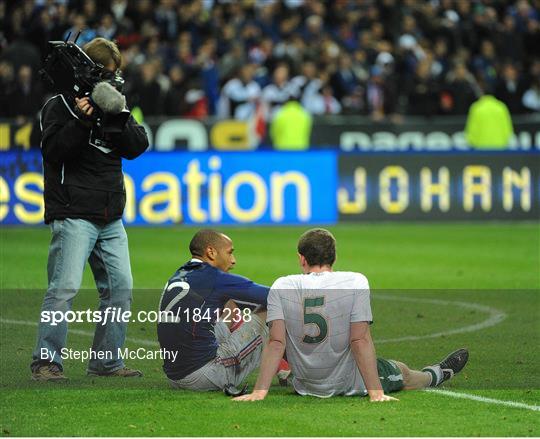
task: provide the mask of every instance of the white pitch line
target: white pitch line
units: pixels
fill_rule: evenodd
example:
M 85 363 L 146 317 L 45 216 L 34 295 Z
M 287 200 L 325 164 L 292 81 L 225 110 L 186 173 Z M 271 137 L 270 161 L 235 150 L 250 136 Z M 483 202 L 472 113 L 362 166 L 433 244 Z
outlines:
M 0 318 L 0 323 L 17 325 L 30 326 L 37 326 L 37 322 L 30 321 L 16 320 Z M 128 341 L 139 344 L 149 346 L 158 346 L 158 343 L 150 340 L 134 338 L 127 338 Z M 73 329 L 69 329 L 68 333 L 78 335 L 90 337 L 94 337 L 94 332 L 83 330 Z
M 540 411 L 540 406 L 526 404 L 513 401 L 500 400 L 471 394 L 461 393 L 438 389 L 424 389 L 425 392 L 462 399 L 466 399 L 484 403 L 500 405 L 516 408 L 525 409 L 535 411 Z M 0 323 L 9 324 L 29 326 L 37 326 L 37 322 L 16 320 L 0 318 Z M 158 343 L 143 339 L 129 338 L 130 342 L 138 343 L 143 345 L 152 346 L 157 346 Z M 92 332 L 83 330 L 71 329 L 68 331 L 73 334 L 91 337 L 94 335 Z M 388 341 L 394 341 L 393 340 L 386 340 Z
M 405 297 L 390 295 L 381 296 L 377 295 L 371 296 L 376 299 L 411 302 L 417 302 L 448 306 L 449 305 L 454 305 L 473 310 L 483 312 L 489 314 L 488 318 L 481 322 L 463 327 L 440 332 L 416 336 L 406 336 L 387 339 L 375 340 L 376 344 L 406 341 L 414 341 L 470 332 L 478 331 L 495 325 L 506 319 L 507 314 L 501 311 L 491 307 L 470 302 L 440 300 L 436 299 L 428 299 Z M 30 326 L 37 326 L 37 322 L 0 318 L 0 323 Z M 158 343 L 150 340 L 133 338 L 127 337 L 128 341 L 148 346 L 158 346 Z M 93 337 L 94 333 L 90 331 L 70 329 L 68 333 L 85 336 Z
M 415 302 L 433 304 L 446 306 L 453 305 L 461 307 L 466 309 L 473 310 L 485 313 L 489 315 L 487 319 L 481 322 L 463 327 L 424 335 L 414 336 L 406 336 L 387 339 L 377 340 L 373 341 L 378 344 L 385 343 L 407 341 L 413 341 L 451 335 L 478 331 L 498 324 L 507 318 L 507 314 L 495 308 L 488 306 L 470 302 L 441 300 L 437 299 L 428 299 L 405 297 L 390 295 L 381 296 L 372 294 L 372 298 L 377 299 L 396 301 Z
M 420 302 L 441 305 L 456 305 L 467 309 L 471 309 L 490 314 L 487 319 L 479 323 L 463 327 L 437 333 L 418 336 L 406 336 L 397 338 L 377 340 L 376 343 L 384 343 L 425 339 L 461 333 L 472 332 L 487 328 L 495 325 L 501 322 L 507 317 L 506 313 L 491 307 L 470 302 L 454 301 L 449 301 L 434 299 L 424 299 L 393 296 L 373 296 L 374 298 L 386 300 L 392 300 L 412 302 Z M 530 410 L 535 411 L 540 411 L 540 406 L 532 405 L 511 401 L 500 400 L 464 393 L 460 393 L 438 389 L 426 389 L 427 392 L 457 398 L 473 400 L 480 402 Z M 29 326 L 37 326 L 37 322 L 0 318 L 0 323 Z M 149 346 L 157 346 L 157 343 L 146 339 L 127 338 L 131 342 Z M 71 334 L 93 337 L 94 333 L 89 331 L 73 329 L 69 329 Z
M 426 389 L 423 391 L 427 392 L 461 399 L 465 399 L 491 404 L 501 405 L 510 407 L 517 408 L 525 409 L 535 411 L 540 411 L 540 406 L 536 405 L 530 405 L 523 403 L 513 401 L 501 400 L 479 396 L 478 395 L 463 393 L 454 392 L 446 390 L 438 389 Z

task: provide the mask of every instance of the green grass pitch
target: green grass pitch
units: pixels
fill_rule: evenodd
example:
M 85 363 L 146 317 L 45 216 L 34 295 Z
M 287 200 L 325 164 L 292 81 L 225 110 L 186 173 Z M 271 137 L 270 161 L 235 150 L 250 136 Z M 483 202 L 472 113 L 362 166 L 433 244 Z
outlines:
M 417 368 L 436 361 L 455 348 L 467 346 L 471 353 L 467 368 L 444 387 L 446 391 L 525 404 L 530 408 L 519 408 L 419 391 L 398 393 L 399 403 L 373 404 L 361 397 L 338 397 L 324 400 L 294 395 L 290 388 L 273 387 L 265 402 L 236 404 L 220 393 L 199 393 L 169 390 L 159 360 L 132 361 L 127 365 L 144 370 L 143 379 L 86 378 L 85 365 L 79 361 L 66 361 L 65 370 L 71 381 L 62 384 L 36 383 L 30 381 L 29 361 L 35 340 L 37 319 L 46 284 L 46 258 L 50 235 L 47 228 L 1 228 L 0 360 L 0 430 L 4 436 L 327 436 L 538 436 L 540 432 L 540 412 L 529 409 L 540 406 L 539 342 L 540 338 L 540 231 L 537 223 L 461 223 L 457 224 L 361 224 L 330 227 L 338 241 L 338 260 L 335 269 L 360 271 L 368 277 L 373 291 L 374 335 L 379 356 L 401 360 Z M 176 268 L 188 258 L 187 245 L 195 228 L 179 227 L 171 228 L 128 228 L 135 286 L 133 310 L 156 308 L 163 284 Z M 238 263 L 235 271 L 262 283 L 271 283 L 276 277 L 298 271 L 294 245 L 304 227 L 275 227 L 271 228 L 229 228 L 224 230 L 234 239 Z M 80 323 L 72 324 L 67 346 L 82 349 L 90 347 L 92 326 Z M 76 310 L 96 306 L 97 298 L 90 271 L 85 272 L 82 290 L 75 300 Z M 155 340 L 155 324 L 131 323 L 128 330 L 128 346 L 138 348 L 138 339 Z M 425 337 L 440 332 L 436 338 Z

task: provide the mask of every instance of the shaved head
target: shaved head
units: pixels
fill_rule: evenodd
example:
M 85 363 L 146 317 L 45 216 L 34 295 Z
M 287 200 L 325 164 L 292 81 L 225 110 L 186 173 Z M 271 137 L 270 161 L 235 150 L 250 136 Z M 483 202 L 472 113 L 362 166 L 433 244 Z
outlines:
M 226 272 L 232 269 L 236 263 L 236 259 L 233 253 L 234 249 L 232 240 L 227 235 L 212 229 L 202 229 L 195 234 L 190 243 L 189 247 L 192 256 L 201 260 L 221 270 Z
M 212 229 L 201 229 L 194 235 L 189 245 L 189 249 L 192 256 L 204 257 L 206 253 L 207 247 L 212 247 L 217 250 L 223 247 L 231 241 L 227 236 L 222 233 Z

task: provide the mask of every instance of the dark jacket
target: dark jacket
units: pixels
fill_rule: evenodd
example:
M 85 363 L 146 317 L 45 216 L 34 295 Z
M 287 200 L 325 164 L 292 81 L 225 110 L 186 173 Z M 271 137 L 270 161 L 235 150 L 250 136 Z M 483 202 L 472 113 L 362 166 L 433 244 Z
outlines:
M 111 135 L 105 138 L 97 138 L 95 131 L 78 118 L 71 106 L 61 94 L 52 98 L 44 105 L 41 115 L 41 128 L 42 132 L 41 149 L 43 158 L 44 178 L 45 224 L 55 219 L 76 218 L 86 219 L 97 223 L 104 224 L 122 217 L 126 199 L 122 169 L 122 158 L 134 159 L 144 152 L 148 146 L 148 140 L 144 128 L 137 124 L 131 116 L 122 133 Z

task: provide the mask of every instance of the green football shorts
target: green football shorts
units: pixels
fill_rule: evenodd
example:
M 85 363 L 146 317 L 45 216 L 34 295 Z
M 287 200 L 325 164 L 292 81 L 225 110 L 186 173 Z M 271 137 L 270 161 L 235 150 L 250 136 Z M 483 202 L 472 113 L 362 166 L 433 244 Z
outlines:
M 402 390 L 404 386 L 403 377 L 401 371 L 395 363 L 391 360 L 387 360 L 382 358 L 377 358 L 377 365 L 379 377 L 384 391 L 386 393 L 396 392 Z

